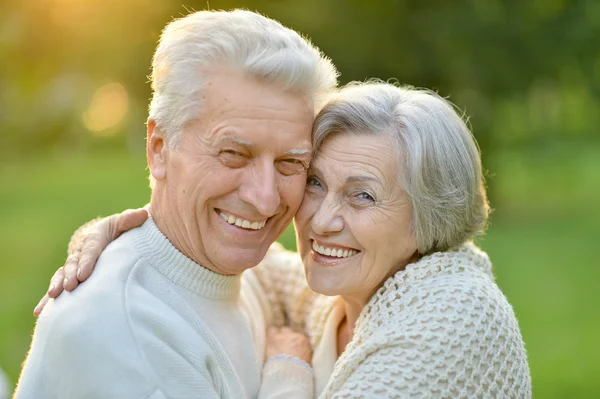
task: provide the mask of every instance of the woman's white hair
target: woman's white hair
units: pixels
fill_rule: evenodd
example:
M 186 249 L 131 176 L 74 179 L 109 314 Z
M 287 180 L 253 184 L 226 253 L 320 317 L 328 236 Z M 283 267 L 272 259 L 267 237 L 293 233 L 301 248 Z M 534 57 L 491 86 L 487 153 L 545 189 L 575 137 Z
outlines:
M 153 97 L 150 105 L 149 116 L 165 133 L 171 146 L 177 144 L 184 126 L 199 116 L 202 108 L 202 89 L 207 80 L 206 71 L 212 67 L 234 67 L 251 76 L 278 85 L 283 89 L 303 94 L 317 106 L 319 97 L 337 85 L 337 70 L 330 60 L 317 48 L 296 32 L 283 26 L 278 22 L 256 13 L 244 10 L 228 11 L 199 11 L 176 20 L 166 25 L 154 55 L 151 79 L 153 92 Z
M 365 83 L 354 82 L 334 92 L 329 101 L 317 115 L 313 129 L 313 146 L 317 152 L 326 139 L 335 134 L 380 134 L 389 135 L 397 145 L 399 164 L 399 182 L 410 200 L 413 210 L 412 228 L 418 251 L 422 254 L 451 249 L 485 230 L 489 210 L 483 178 L 480 154 L 476 143 L 469 129 L 452 104 L 432 91 L 392 85 L 381 81 L 370 81 Z

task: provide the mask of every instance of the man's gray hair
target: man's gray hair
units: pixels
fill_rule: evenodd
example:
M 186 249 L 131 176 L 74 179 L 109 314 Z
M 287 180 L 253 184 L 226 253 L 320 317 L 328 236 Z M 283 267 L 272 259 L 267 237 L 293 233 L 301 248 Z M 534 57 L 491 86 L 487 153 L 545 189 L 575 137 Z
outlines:
M 153 97 L 150 105 L 149 116 L 165 133 L 170 144 L 176 145 L 184 126 L 199 116 L 202 106 L 202 89 L 209 77 L 205 75 L 208 69 L 233 67 L 250 76 L 279 85 L 282 89 L 300 93 L 317 106 L 320 96 L 337 85 L 337 70 L 330 60 L 318 49 L 296 32 L 283 26 L 278 22 L 256 13 L 244 10 L 228 11 L 202 11 L 193 13 L 169 23 L 163 31 L 153 59 L 152 78 Z
M 452 104 L 432 91 L 407 87 L 400 87 L 380 81 L 370 81 L 365 83 L 354 82 L 332 94 L 330 100 L 318 114 L 313 129 L 313 147 L 316 153 L 327 138 L 335 134 L 384 134 L 393 138 L 398 152 L 399 166 L 399 182 L 410 200 L 413 210 L 412 228 L 418 250 L 422 254 L 451 249 L 485 230 L 489 210 L 484 183 L 480 154 L 476 143 L 469 129 Z

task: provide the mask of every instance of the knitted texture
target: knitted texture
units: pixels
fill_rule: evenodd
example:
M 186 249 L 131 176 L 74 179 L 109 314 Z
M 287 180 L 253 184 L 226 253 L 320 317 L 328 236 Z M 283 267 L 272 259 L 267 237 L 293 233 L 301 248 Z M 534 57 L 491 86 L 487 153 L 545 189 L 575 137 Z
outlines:
M 524 345 L 513 310 L 495 283 L 488 256 L 469 242 L 454 250 L 431 254 L 410 265 L 387 280 L 370 300 L 357 321 L 352 340 L 338 360 L 324 392 L 319 395 L 324 398 L 531 398 L 531 382 Z M 275 245 L 255 272 L 269 293 L 273 308 L 277 310 L 276 323 L 287 322 L 295 328 L 305 329 L 314 347 L 319 344 L 327 318 L 338 298 L 319 295 L 307 288 L 299 257 Z

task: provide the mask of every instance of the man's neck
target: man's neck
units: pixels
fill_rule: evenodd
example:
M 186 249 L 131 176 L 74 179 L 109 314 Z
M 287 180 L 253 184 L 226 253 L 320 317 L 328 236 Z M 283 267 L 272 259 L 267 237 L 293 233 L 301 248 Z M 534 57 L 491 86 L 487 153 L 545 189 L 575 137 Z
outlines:
M 166 237 L 176 249 L 195 262 L 205 268 L 219 274 L 224 274 L 211 265 L 198 250 L 194 250 L 193 242 L 194 238 L 189 236 L 186 231 L 184 221 L 180 219 L 180 215 L 173 209 L 177 208 L 165 206 L 166 202 L 161 199 L 159 194 L 155 191 L 152 196 L 149 208 L 149 211 L 157 227 Z

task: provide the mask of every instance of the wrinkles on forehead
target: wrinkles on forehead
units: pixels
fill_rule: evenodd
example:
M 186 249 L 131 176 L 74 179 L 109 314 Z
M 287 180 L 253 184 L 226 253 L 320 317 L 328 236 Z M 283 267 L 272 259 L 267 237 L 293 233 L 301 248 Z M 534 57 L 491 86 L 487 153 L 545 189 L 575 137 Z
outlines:
M 341 183 L 374 180 L 389 190 L 398 184 L 399 162 L 396 151 L 391 140 L 385 136 L 353 135 L 342 133 L 327 140 L 321 146 L 313 162 L 312 168 L 321 174 L 325 173 L 336 177 Z
M 283 90 L 275 85 L 259 81 L 235 70 L 224 70 L 210 74 L 211 78 L 202 93 L 204 107 L 201 115 L 189 130 L 193 134 L 199 136 L 201 140 L 214 146 L 227 140 L 232 144 L 245 147 L 258 153 L 266 149 L 275 153 L 295 155 L 311 153 L 311 131 L 314 115 L 312 105 L 302 96 Z

